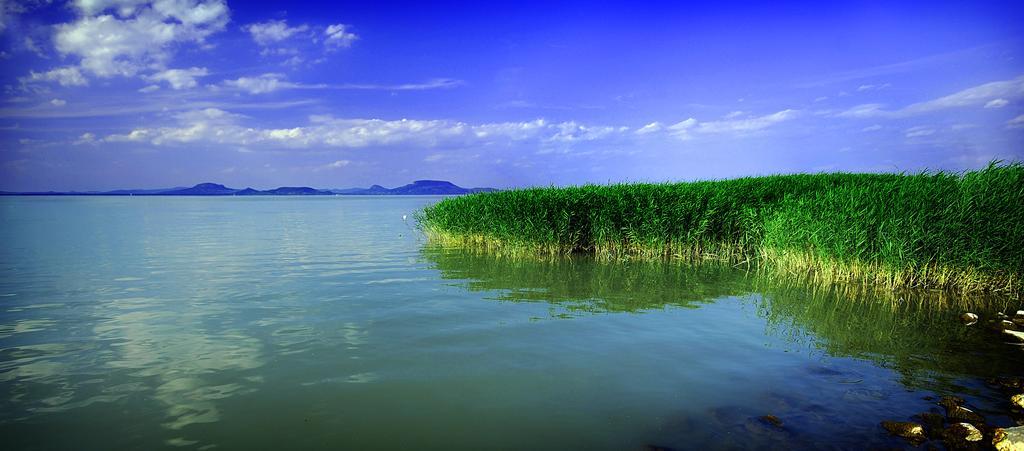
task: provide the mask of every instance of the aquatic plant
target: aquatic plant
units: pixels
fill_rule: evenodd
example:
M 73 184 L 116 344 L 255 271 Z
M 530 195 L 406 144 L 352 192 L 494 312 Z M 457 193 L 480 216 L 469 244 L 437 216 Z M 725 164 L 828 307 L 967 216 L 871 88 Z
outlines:
M 1024 165 L 994 162 L 984 169 L 960 173 L 938 172 L 887 174 L 833 173 L 782 175 L 684 183 L 599 185 L 519 189 L 444 199 L 416 214 L 419 225 L 431 241 L 442 244 L 483 248 L 500 253 L 537 254 L 585 253 L 613 259 L 664 258 L 697 262 L 709 260 L 746 264 L 827 283 L 841 282 L 900 287 L 930 287 L 964 291 L 1000 291 L 1020 296 L 1024 257 Z

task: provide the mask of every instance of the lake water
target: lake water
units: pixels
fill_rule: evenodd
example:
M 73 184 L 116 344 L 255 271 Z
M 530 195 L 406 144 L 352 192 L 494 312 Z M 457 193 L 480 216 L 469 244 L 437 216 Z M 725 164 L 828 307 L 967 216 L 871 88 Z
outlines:
M 266 197 L 242 198 L 105 197 L 0 197 L 0 430 L 5 449 L 295 449 L 643 449 L 648 446 L 724 449 L 765 448 L 789 449 L 907 447 L 877 426 L 882 419 L 907 420 L 916 413 L 939 410 L 934 397 L 955 392 L 996 425 L 1008 425 L 1006 398 L 983 382 L 989 376 L 1024 374 L 1024 359 L 979 326 L 963 327 L 956 320 L 958 309 L 921 308 L 918 302 L 958 303 L 959 299 L 907 294 L 899 305 L 869 294 L 783 285 L 737 269 L 644 263 L 604 264 L 585 259 L 519 260 L 427 247 L 415 229 L 412 214 L 436 197 Z M 782 427 L 771 426 L 757 417 L 772 414 L 782 419 Z

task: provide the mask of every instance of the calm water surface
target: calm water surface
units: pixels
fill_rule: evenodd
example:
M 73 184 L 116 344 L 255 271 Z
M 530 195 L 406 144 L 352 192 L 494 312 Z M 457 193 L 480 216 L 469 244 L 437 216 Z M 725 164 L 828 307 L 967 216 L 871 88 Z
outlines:
M 5 449 L 259 449 L 282 448 L 381 449 L 641 449 L 650 445 L 680 448 L 857 448 L 906 446 L 880 429 L 877 422 L 938 409 L 931 396 L 959 393 L 995 424 L 1008 424 L 1004 397 L 984 385 L 984 377 L 1024 373 L 1024 364 L 979 328 L 961 327 L 954 318 L 960 312 L 918 308 L 910 295 L 898 307 L 867 295 L 776 285 L 737 270 L 654 264 L 601 264 L 586 259 L 525 261 L 426 247 L 413 227 L 412 214 L 438 197 L 261 197 L 257 198 L 9 197 L 0 199 L 0 427 Z M 756 418 L 772 413 L 784 421 L 783 428 L 770 427 Z

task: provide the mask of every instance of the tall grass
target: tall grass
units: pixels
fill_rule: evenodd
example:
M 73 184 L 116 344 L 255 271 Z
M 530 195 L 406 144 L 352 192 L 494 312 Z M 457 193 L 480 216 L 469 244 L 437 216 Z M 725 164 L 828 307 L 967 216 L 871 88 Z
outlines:
M 1002 291 L 1020 295 L 1024 256 L 1024 165 L 991 163 L 986 169 L 961 173 L 879 174 L 832 173 L 787 175 L 667 184 L 590 185 L 560 188 L 532 188 L 471 195 L 446 199 L 421 211 L 416 219 L 431 240 L 462 246 L 478 246 L 502 252 L 562 254 L 583 252 L 609 258 L 673 258 L 693 261 L 710 260 L 756 264 L 786 273 L 830 283 L 838 281 L 905 287 L 930 287 L 969 291 Z

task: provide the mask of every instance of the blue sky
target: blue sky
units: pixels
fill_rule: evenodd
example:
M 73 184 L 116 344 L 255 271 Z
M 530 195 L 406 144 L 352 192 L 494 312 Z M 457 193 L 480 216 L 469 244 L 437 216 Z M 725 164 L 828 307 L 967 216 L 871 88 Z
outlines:
M 1021 161 L 1024 151 L 1024 6 L 1021 2 L 792 2 L 767 6 L 740 2 L 717 4 L 494 4 L 460 5 L 429 2 L 378 5 L 374 2 L 230 2 L 219 0 L 91 0 L 64 2 L 0 0 L 0 190 L 80 190 L 183 186 L 211 180 L 234 187 L 402 185 L 416 179 L 447 179 L 463 186 L 513 186 L 701 179 L 790 172 L 959 170 L 980 167 L 995 158 Z

